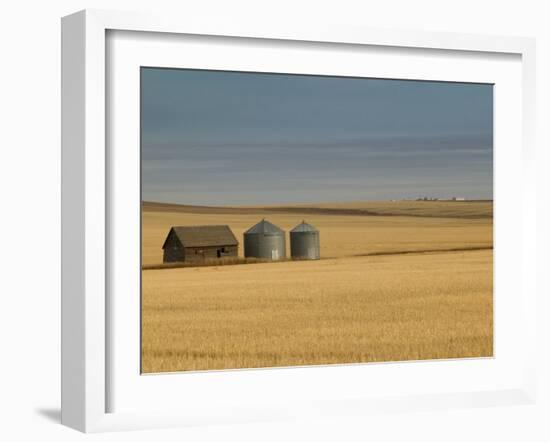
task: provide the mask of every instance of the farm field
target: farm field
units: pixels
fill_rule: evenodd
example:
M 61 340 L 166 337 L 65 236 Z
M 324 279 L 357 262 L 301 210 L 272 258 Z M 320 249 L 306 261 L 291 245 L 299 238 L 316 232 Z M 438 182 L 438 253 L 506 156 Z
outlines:
M 355 211 L 359 214 L 364 213 L 364 214 L 398 216 L 441 217 L 449 217 L 466 219 L 467 218 L 479 219 L 492 217 L 493 211 L 493 207 L 492 202 L 486 201 L 447 201 L 443 200 L 429 201 L 419 201 L 401 200 L 399 201 L 373 201 L 320 203 L 310 204 L 304 204 L 289 206 L 264 206 L 268 209 L 277 209 L 281 210 L 290 209 L 298 211 L 308 210 L 330 213 L 330 211 L 335 214 Z
M 327 205 L 320 205 L 318 210 L 311 213 L 301 206 L 253 208 L 182 206 L 144 203 L 142 214 L 142 265 L 162 264 L 162 245 L 171 225 L 228 224 L 241 244 L 242 234 L 264 217 L 287 232 L 300 222 L 304 219 L 319 229 L 321 238 L 321 256 L 325 258 L 361 255 L 368 253 L 439 250 L 462 248 L 483 248 L 492 247 L 492 202 L 381 202 L 355 203 Z M 405 216 L 404 212 L 421 212 L 424 216 Z M 326 207 L 346 209 L 345 213 L 335 213 Z M 373 211 L 376 215 L 364 215 L 364 210 Z M 238 255 L 243 256 L 242 243 Z
M 242 257 L 242 233 L 264 217 L 287 231 L 304 219 L 320 230 L 322 260 L 151 270 L 143 270 L 142 277 L 142 367 L 145 373 L 188 370 L 203 370 L 256 367 L 492 356 L 492 202 L 379 202 L 357 203 L 267 207 L 199 207 L 144 203 L 142 214 L 142 265 L 162 263 L 162 244 L 170 227 L 176 225 L 228 224 L 241 243 L 239 253 Z

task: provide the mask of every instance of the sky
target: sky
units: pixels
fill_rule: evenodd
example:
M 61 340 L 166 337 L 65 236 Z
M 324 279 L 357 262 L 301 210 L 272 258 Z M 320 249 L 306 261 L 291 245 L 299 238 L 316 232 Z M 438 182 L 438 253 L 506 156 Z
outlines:
M 429 197 L 444 198 L 493 199 L 493 85 L 440 82 L 173 69 L 141 68 L 141 120 L 142 200 L 196 205 L 229 205 L 361 201 Z

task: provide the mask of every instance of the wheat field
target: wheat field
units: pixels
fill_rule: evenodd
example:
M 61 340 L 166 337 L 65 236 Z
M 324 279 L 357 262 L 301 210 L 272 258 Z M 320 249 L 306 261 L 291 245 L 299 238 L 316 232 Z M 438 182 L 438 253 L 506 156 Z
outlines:
M 324 258 L 351 256 L 368 253 L 437 250 L 464 248 L 483 248 L 492 247 L 492 203 L 488 202 L 384 202 L 377 201 L 370 203 L 346 203 L 349 213 L 342 214 L 320 211 L 316 213 L 300 213 L 300 205 L 282 209 L 291 209 L 297 212 L 280 211 L 275 208 L 230 208 L 172 207 L 168 205 L 145 205 L 142 214 L 142 264 L 147 265 L 162 263 L 162 245 L 170 227 L 176 225 L 228 224 L 240 242 L 245 231 L 264 217 L 287 232 L 304 219 L 319 229 L 321 237 L 321 254 Z M 343 208 L 343 203 L 335 205 L 317 205 L 321 209 Z M 423 216 L 405 216 L 404 212 L 409 212 L 415 207 Z M 379 216 L 363 216 L 361 210 L 374 211 Z M 238 255 L 243 256 L 242 243 Z
M 152 270 L 142 271 L 142 372 L 147 373 L 174 371 L 286 366 L 493 356 L 492 237 L 492 206 L 491 202 L 433 204 L 429 202 L 377 203 L 327 204 L 316 208 L 337 208 L 380 211 L 375 215 L 316 211 L 302 212 L 295 206 L 289 211 L 280 208 L 203 208 L 145 205 L 142 214 L 142 260 L 144 265 L 162 262 L 161 246 L 170 225 L 228 224 L 241 242 L 244 231 L 264 216 L 287 231 L 304 218 L 316 226 L 321 232 L 321 260 Z

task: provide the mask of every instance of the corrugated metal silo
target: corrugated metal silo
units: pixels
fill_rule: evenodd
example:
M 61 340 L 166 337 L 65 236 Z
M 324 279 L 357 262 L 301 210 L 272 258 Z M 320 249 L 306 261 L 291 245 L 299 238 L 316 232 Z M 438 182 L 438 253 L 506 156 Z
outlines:
M 245 257 L 254 257 L 263 259 L 276 260 L 284 259 L 286 257 L 285 232 L 281 229 L 268 221 L 264 219 L 244 233 L 244 253 Z
M 297 259 L 309 259 L 313 260 L 320 259 L 320 240 L 319 231 L 312 225 L 303 221 L 290 231 L 290 237 L 291 257 Z

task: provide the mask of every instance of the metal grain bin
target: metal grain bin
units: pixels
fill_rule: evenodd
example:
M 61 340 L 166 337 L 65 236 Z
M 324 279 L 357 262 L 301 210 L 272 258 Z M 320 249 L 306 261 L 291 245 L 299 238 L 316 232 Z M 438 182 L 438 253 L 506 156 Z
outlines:
M 295 259 L 308 259 L 313 260 L 320 259 L 320 240 L 319 231 L 313 226 L 302 221 L 302 222 L 290 231 L 290 237 L 291 257 Z
M 268 221 L 264 219 L 244 233 L 244 253 L 245 257 L 252 257 L 271 260 L 277 260 L 286 258 L 285 232 L 281 229 Z

